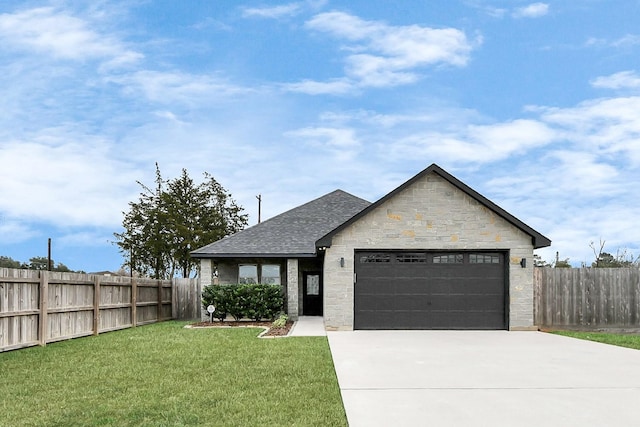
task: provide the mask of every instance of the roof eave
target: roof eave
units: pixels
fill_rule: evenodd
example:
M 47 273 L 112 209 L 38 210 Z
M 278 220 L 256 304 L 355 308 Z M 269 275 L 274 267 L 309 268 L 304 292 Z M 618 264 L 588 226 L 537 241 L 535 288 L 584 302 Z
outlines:
M 234 258 L 313 258 L 317 256 L 317 253 L 222 253 L 200 254 L 193 254 L 192 252 L 191 256 L 192 258 L 201 259 L 214 259 L 223 258 L 227 259 Z

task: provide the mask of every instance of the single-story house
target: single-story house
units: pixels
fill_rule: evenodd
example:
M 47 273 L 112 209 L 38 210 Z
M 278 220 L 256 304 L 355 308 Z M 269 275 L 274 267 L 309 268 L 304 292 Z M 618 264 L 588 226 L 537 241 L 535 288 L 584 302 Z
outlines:
M 192 252 L 192 256 L 200 259 L 202 286 L 212 283 L 215 270 L 220 284 L 253 282 L 281 284 L 286 294 L 288 315 L 294 320 L 300 315 L 323 315 L 326 330 L 379 329 L 496 329 L 519 330 L 533 329 L 533 250 L 550 245 L 550 240 L 472 189 L 438 166 L 433 164 L 373 204 L 338 190 Z

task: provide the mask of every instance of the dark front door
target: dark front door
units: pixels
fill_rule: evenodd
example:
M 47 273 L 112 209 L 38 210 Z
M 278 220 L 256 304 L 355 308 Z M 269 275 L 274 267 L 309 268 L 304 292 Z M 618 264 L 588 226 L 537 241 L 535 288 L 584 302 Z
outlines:
M 319 316 L 323 314 L 323 306 L 322 302 L 323 298 L 322 275 L 321 272 L 305 272 L 303 275 L 303 315 L 312 315 Z

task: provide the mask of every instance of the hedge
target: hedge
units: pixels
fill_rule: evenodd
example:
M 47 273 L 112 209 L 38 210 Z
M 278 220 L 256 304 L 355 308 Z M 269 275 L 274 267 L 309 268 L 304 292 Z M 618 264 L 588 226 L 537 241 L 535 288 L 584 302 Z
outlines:
M 284 305 L 284 296 L 280 285 L 258 284 L 228 284 L 224 285 L 209 285 L 204 288 L 202 294 L 202 303 L 204 308 L 212 305 L 216 308 L 213 316 L 223 322 L 227 315 L 231 315 L 236 320 L 247 318 L 258 321 L 264 319 L 273 320 L 283 311 Z

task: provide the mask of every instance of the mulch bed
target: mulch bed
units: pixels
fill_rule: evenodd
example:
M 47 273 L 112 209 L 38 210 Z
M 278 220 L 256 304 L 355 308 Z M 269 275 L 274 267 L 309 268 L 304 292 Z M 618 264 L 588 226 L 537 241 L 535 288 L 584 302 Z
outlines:
M 276 328 L 272 327 L 272 322 L 264 321 L 226 321 L 222 322 L 216 321 L 212 322 L 208 321 L 194 323 L 188 326 L 196 328 L 219 327 L 256 327 L 269 328 L 262 336 L 268 336 L 275 337 L 288 335 L 293 325 L 293 322 L 287 322 L 285 326 L 281 328 Z

